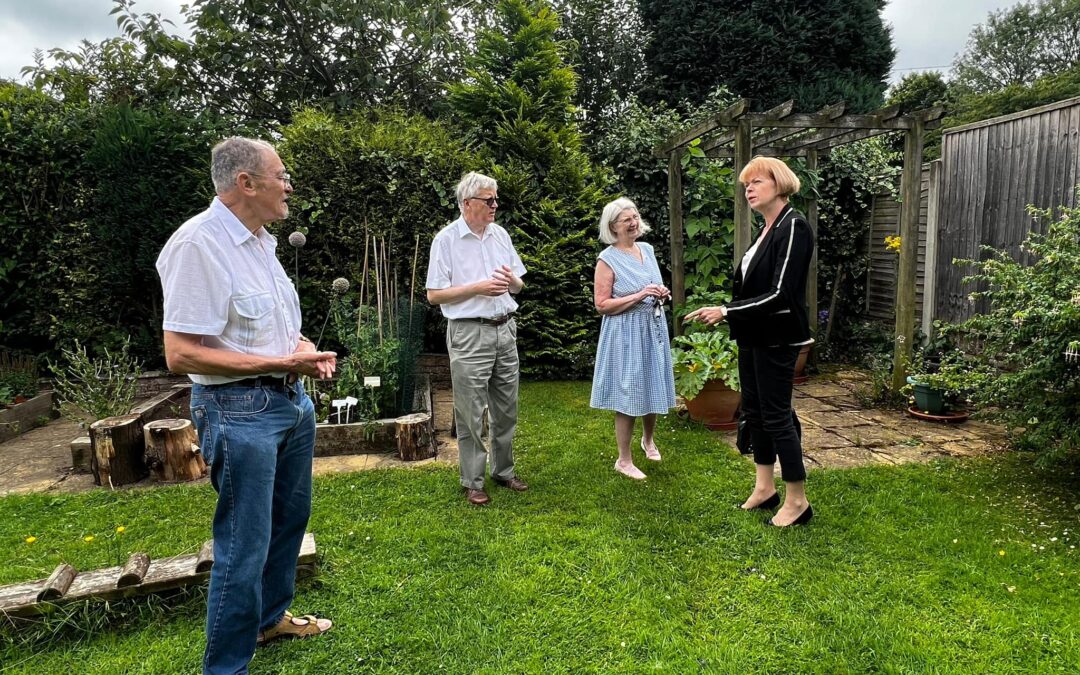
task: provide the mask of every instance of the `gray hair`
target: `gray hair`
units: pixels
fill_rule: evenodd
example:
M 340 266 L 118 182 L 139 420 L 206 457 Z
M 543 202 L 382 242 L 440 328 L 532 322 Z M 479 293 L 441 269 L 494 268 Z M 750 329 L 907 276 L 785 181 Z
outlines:
M 497 192 L 498 187 L 497 182 L 494 178 L 475 172 L 469 172 L 462 177 L 455 190 L 459 210 L 464 214 L 464 200 L 475 196 L 479 191 L 487 189 L 493 190 Z
M 264 155 L 266 150 L 275 151 L 272 145 L 260 140 L 234 136 L 220 142 L 212 149 L 211 164 L 211 177 L 217 194 L 223 194 L 235 187 L 237 177 L 240 172 L 256 173 L 262 169 L 264 164 Z
M 634 202 L 625 197 L 621 197 L 609 203 L 604 208 L 599 223 L 599 237 L 600 241 L 606 244 L 615 244 L 616 238 L 611 228 L 612 223 L 616 220 L 623 211 L 630 209 L 638 211 L 638 209 Z M 639 223 L 639 229 L 642 236 L 647 233 L 652 229 L 642 218 Z

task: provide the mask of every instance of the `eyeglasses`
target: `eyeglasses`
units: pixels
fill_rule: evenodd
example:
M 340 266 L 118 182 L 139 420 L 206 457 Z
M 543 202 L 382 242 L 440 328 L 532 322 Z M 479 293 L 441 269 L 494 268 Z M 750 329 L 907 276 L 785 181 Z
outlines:
M 283 181 L 284 185 L 290 186 L 292 185 L 291 176 L 287 171 L 279 175 L 273 175 L 253 173 L 249 173 L 249 175 L 257 177 L 267 177 L 272 178 Z
M 484 202 L 488 208 L 492 208 L 498 205 L 498 201 L 497 197 L 482 198 L 478 197 L 469 197 L 468 199 L 478 200 Z

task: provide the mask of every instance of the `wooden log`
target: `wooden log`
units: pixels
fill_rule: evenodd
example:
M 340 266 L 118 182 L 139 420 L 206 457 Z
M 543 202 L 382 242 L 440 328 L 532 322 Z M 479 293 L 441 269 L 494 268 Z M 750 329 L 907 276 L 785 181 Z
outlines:
M 144 435 L 146 463 L 155 480 L 163 482 L 178 482 L 196 480 L 206 475 L 207 465 L 200 451 L 195 430 L 191 421 L 186 419 L 164 419 L 147 423 L 143 430 Z
M 203 583 L 210 568 L 208 564 L 204 570 L 198 571 L 195 554 L 177 556 L 152 560 L 141 584 L 121 588 L 117 586 L 117 580 L 122 571 L 119 566 L 77 573 L 69 589 L 54 602 L 64 603 L 88 599 L 113 600 L 152 593 Z M 40 580 L 0 586 L 0 621 L 18 617 L 30 617 L 44 612 L 53 602 L 38 600 L 38 596 L 45 588 L 46 580 Z M 313 573 L 316 567 L 317 552 L 314 538 L 311 533 L 306 533 L 297 560 L 297 578 Z
M 435 456 L 437 449 L 434 438 L 434 431 L 432 419 L 430 413 L 415 413 L 397 418 L 397 444 L 399 457 L 404 461 L 411 461 L 427 459 Z
M 150 564 L 149 554 L 137 552 L 132 554 L 122 569 L 119 577 L 116 583 L 117 588 L 123 588 L 137 585 L 142 583 Z
M 137 482 L 148 475 L 144 459 L 145 445 L 142 428 L 142 422 L 139 415 L 125 415 L 103 419 L 93 423 L 90 428 L 91 446 L 91 470 L 95 479 L 95 484 L 114 488 L 121 485 Z
M 61 562 L 47 579 L 44 586 L 36 595 L 37 602 L 44 602 L 57 600 L 63 597 L 67 593 L 73 582 L 77 574 L 76 570 L 69 564 Z
M 195 560 L 195 573 L 201 573 L 209 572 L 214 562 L 213 551 L 213 539 L 204 542 Z

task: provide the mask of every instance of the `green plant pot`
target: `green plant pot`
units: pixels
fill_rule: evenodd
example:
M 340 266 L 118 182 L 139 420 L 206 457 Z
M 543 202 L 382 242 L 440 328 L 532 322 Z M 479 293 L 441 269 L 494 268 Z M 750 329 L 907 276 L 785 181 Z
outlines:
M 913 387 L 913 395 L 916 408 L 927 413 L 934 415 L 940 415 L 946 410 L 945 393 L 943 390 L 931 387 L 921 382 L 913 381 L 909 378 L 909 382 Z

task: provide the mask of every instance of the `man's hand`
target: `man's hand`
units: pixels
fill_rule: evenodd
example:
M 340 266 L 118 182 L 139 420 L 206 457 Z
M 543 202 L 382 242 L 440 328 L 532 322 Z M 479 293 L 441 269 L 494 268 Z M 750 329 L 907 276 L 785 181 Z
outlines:
M 709 325 L 713 325 L 725 319 L 725 313 L 722 307 L 717 306 L 711 307 L 704 307 L 687 314 L 684 318 L 685 321 L 699 321 Z
M 476 295 L 480 295 L 492 297 L 496 297 L 508 292 L 509 288 L 508 282 L 504 279 L 500 277 L 493 276 L 492 278 L 477 282 L 473 285 Z
M 336 352 L 323 352 L 317 351 L 314 344 L 306 341 L 299 341 L 296 349 L 290 358 L 294 361 L 290 364 L 289 371 L 321 379 L 328 379 L 332 377 L 336 369 Z
M 517 293 L 523 286 L 523 281 L 513 273 L 510 267 L 505 264 L 493 271 L 493 279 L 501 280 L 506 283 L 508 291 L 512 293 Z

